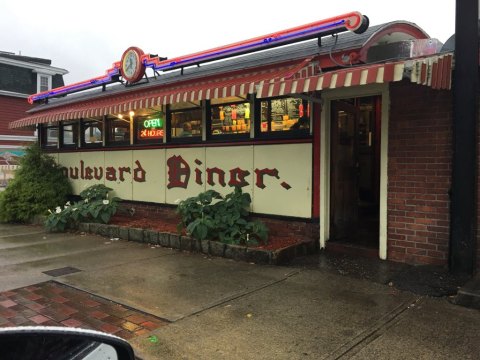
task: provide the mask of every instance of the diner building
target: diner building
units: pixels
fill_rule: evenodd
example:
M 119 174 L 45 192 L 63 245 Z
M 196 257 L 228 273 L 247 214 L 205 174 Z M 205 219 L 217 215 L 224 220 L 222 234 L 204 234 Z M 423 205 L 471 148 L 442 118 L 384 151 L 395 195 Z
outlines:
M 36 95 L 30 99 L 38 104 L 21 119 L 10 124 L 12 128 L 37 127 L 41 146 L 64 167 L 76 194 L 94 183 L 104 183 L 130 205 L 152 217 L 171 217 L 179 201 L 209 189 L 225 194 L 239 186 L 252 197 L 251 212 L 268 224 L 271 232 L 278 235 L 295 236 L 324 248 L 341 251 L 352 248 L 357 253 L 406 263 L 447 265 L 449 256 L 451 160 L 452 154 L 452 73 L 453 53 L 415 24 L 405 21 L 396 21 L 368 27 L 363 16 L 361 28 L 320 31 L 307 38 L 296 37 L 277 46 L 270 46 L 278 33 L 265 37 L 264 46 L 250 46 L 249 41 L 233 44 L 242 50 L 227 57 L 224 47 L 195 54 L 191 63 L 182 57 L 170 60 L 130 47 L 104 76 Z

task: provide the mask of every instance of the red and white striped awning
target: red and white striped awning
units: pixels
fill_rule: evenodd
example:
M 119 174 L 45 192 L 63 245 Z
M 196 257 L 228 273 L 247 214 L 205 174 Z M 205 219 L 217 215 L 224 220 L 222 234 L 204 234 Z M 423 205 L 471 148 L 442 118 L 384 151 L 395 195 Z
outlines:
M 256 93 L 258 98 L 263 98 L 341 88 L 399 81 L 409 76 L 412 82 L 429 86 L 435 89 L 451 89 L 452 54 L 438 56 L 431 56 L 426 58 L 352 67 L 324 73 L 320 73 L 320 69 L 312 61 L 312 57 L 291 65 L 253 72 L 249 72 L 186 82 L 179 85 L 168 85 L 156 88 L 113 96 L 88 100 L 83 102 L 59 106 L 37 112 L 25 118 L 10 123 L 10 128 L 19 128 L 37 124 L 102 116 L 109 114 L 116 114 L 134 110 L 181 102 L 196 102 L 202 100 L 244 95 Z
M 389 63 L 348 68 L 305 77 L 295 77 L 285 78 L 278 81 L 273 80 L 269 82 L 264 83 L 257 93 L 257 98 L 263 98 L 324 90 L 378 83 L 383 83 L 402 80 L 405 66 L 404 62 Z
M 264 83 L 259 89 L 257 93 L 257 98 L 263 98 L 331 89 L 335 89 L 362 85 L 377 84 L 399 81 L 407 77 L 410 77 L 411 82 L 428 86 L 434 89 L 440 90 L 444 89 L 449 90 L 451 86 L 453 54 L 444 54 L 412 60 L 404 60 L 400 61 L 347 68 L 326 73 L 302 76 L 302 72 L 297 72 L 294 76 L 280 80 L 274 79 Z
M 422 85 L 425 85 L 437 90 L 450 90 L 452 81 L 453 57 L 453 52 L 441 55 L 431 56 L 425 58 L 406 61 L 407 66 L 411 69 L 411 73 L 410 77 L 412 82 Z
M 202 100 L 235 96 L 245 96 L 256 92 L 258 87 L 262 86 L 264 82 L 285 77 L 291 77 L 311 62 L 312 57 L 287 66 L 275 67 L 253 72 L 246 72 L 225 76 L 186 82 L 180 85 L 169 85 L 157 88 L 134 92 L 134 93 L 94 99 L 38 111 L 32 115 L 10 123 L 10 128 L 19 128 L 37 124 L 94 117 L 110 114 L 116 114 L 139 109 L 183 102 L 194 102 Z

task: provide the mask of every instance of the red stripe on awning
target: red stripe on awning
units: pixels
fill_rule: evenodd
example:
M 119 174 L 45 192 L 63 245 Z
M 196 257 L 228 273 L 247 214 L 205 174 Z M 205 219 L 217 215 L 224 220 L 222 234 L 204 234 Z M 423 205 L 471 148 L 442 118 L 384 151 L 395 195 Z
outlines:
M 287 66 L 265 69 L 253 72 L 241 73 L 226 76 L 187 82 L 180 85 L 169 85 L 137 92 L 119 97 L 118 95 L 106 98 L 87 101 L 81 103 L 66 105 L 43 111 L 10 123 L 10 128 L 16 128 L 53 121 L 52 116 L 55 116 L 55 121 L 88 117 L 108 113 L 119 113 L 139 109 L 140 103 L 142 107 L 150 101 L 159 105 L 187 101 L 198 101 L 216 97 L 241 96 L 256 91 L 256 87 L 263 82 L 267 85 L 271 81 L 291 76 L 310 62 L 311 57 Z M 244 94 L 239 90 L 243 88 Z

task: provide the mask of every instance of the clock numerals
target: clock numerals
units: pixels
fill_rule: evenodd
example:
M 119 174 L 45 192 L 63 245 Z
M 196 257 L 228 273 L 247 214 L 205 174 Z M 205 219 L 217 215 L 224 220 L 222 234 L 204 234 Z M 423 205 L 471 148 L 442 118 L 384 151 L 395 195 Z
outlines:
M 145 72 L 145 69 L 141 62 L 141 57 L 144 53 L 140 49 L 134 47 L 127 49 L 122 58 L 122 74 L 125 79 L 129 82 L 136 82 L 142 78 Z

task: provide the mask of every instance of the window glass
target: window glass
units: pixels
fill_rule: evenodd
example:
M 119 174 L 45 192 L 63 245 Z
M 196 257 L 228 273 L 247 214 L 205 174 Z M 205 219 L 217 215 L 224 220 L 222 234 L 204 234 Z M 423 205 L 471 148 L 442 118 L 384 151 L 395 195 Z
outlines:
M 212 135 L 250 133 L 250 104 L 247 102 L 241 102 L 243 103 L 214 105 L 211 106 L 211 131 Z
M 58 143 L 58 126 L 45 126 L 43 129 L 42 144 L 43 146 L 48 147 L 57 147 Z
M 49 77 L 45 76 L 40 76 L 40 92 L 46 91 L 49 90 Z
M 71 145 L 75 145 L 77 143 L 78 135 L 78 123 L 72 123 L 68 124 L 68 123 L 62 125 L 62 145 L 67 146 Z
M 201 108 L 187 110 L 177 111 L 171 111 L 171 135 L 172 139 L 177 138 L 200 137 L 202 136 L 202 111 Z
M 261 102 L 261 133 L 296 130 L 309 130 L 310 124 L 310 108 L 307 101 L 297 98 L 283 98 L 277 99 L 266 100 Z
M 125 119 L 122 119 L 114 117 L 108 117 L 107 120 L 107 141 L 109 144 L 122 143 L 120 144 L 130 143 L 130 122 L 129 118 Z
M 84 120 L 82 124 L 83 136 L 83 142 L 86 144 L 101 144 L 103 140 L 102 123 L 100 120 Z
M 163 112 L 159 112 L 146 116 L 140 116 L 135 119 L 136 125 L 136 142 L 163 142 L 164 132 L 165 117 Z

